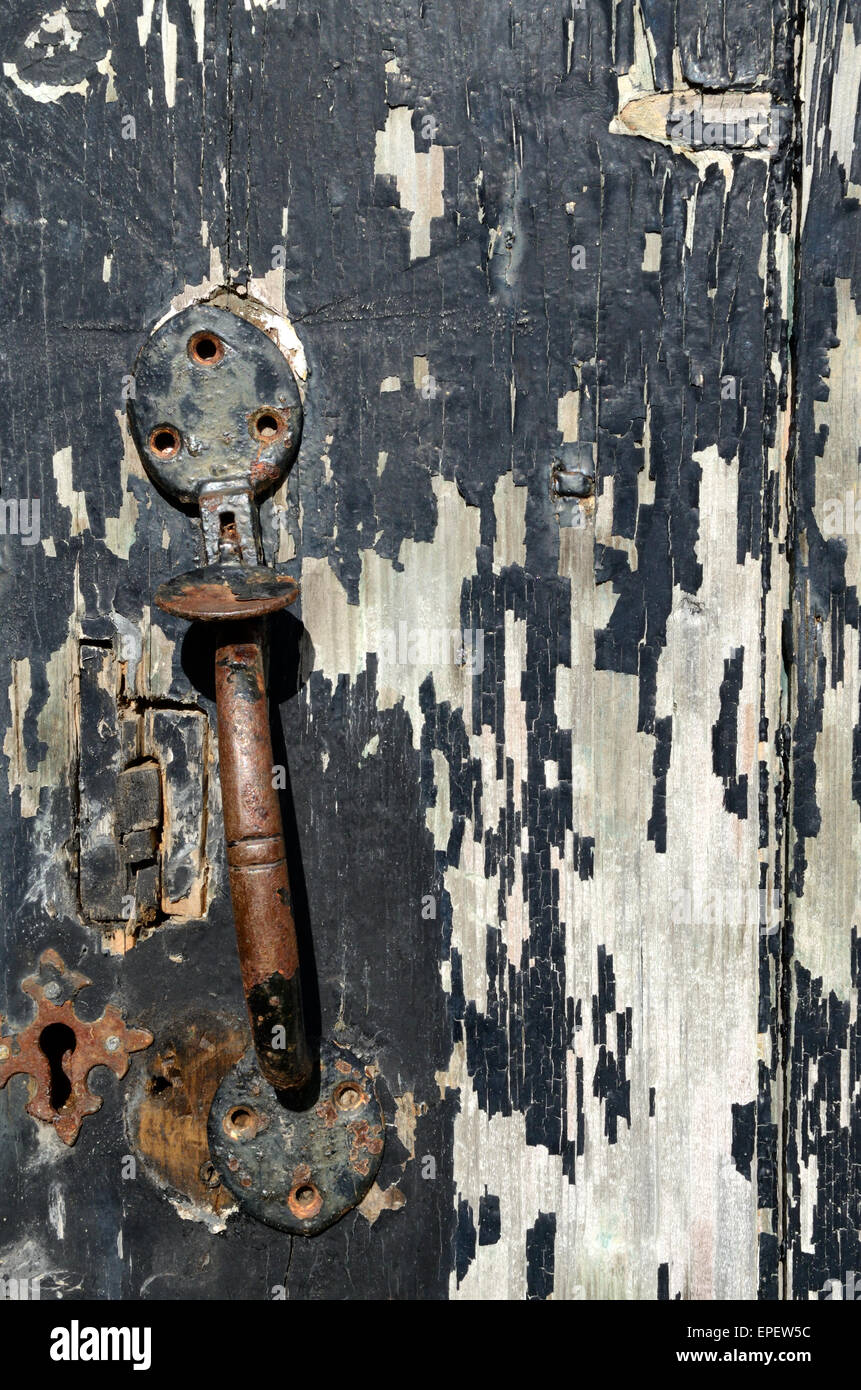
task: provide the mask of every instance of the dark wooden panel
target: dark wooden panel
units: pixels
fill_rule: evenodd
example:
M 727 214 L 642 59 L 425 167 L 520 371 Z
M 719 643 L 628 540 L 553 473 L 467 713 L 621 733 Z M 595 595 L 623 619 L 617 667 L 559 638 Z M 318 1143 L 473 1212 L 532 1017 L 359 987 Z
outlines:
M 783 938 L 760 920 L 760 892 L 781 881 L 784 807 L 780 627 L 788 584 L 782 547 L 790 210 L 787 164 L 720 150 L 687 156 L 654 139 L 609 133 L 619 102 L 619 53 L 634 51 L 634 11 L 555 0 L 506 7 L 286 1 L 284 7 L 217 3 L 89 17 L 89 61 L 35 74 L 24 38 L 42 12 L 24 9 L 7 22 L 3 55 L 30 78 L 87 87 L 39 101 L 9 78 L 2 88 L 3 495 L 41 497 L 44 545 L 6 547 L 4 663 L 0 681 L 7 772 L 4 1009 L 21 1011 L 16 985 L 44 944 L 55 944 L 157 1039 L 70 1151 L 56 1151 L 22 1111 L 19 1082 L 0 1095 L 3 1152 L 20 1156 L 2 1192 L 5 1257 L 60 1270 L 67 1294 L 161 1298 L 369 1298 L 718 1297 L 779 1291 L 778 978 Z M 243 1017 L 214 800 L 208 806 L 212 897 L 206 921 L 113 935 L 110 955 L 77 911 L 74 683 L 78 639 L 125 644 L 138 694 L 211 708 L 205 654 L 175 621 L 148 613 L 155 584 L 195 561 L 193 526 L 149 488 L 121 434 L 122 381 L 152 321 L 179 302 L 223 285 L 292 323 L 309 365 L 302 453 L 284 496 L 265 507 L 265 541 L 303 584 L 301 623 L 290 616 L 273 634 L 276 759 L 291 771 L 284 806 L 313 1020 L 378 1055 L 390 1129 L 376 1203 L 311 1242 L 294 1241 L 178 1188 L 192 1170 L 164 1163 L 164 1138 L 204 1107 L 212 1069 L 181 1065 L 200 1011 L 212 1016 L 212 1038 L 234 1037 Z M 688 80 L 717 86 L 754 80 L 702 5 L 703 40 L 681 36 Z M 559 516 L 549 487 L 554 460 L 570 445 L 597 457 L 597 496 Z M 405 630 L 481 633 L 478 669 L 398 650 Z M 757 67 L 788 38 L 766 4 L 746 7 Z M 659 89 L 670 90 L 675 31 L 647 9 Z

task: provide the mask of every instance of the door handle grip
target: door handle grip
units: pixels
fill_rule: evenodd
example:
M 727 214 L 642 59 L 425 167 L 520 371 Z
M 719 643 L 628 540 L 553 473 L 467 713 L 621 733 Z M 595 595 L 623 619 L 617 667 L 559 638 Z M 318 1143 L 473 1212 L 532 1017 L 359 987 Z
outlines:
M 264 619 L 223 625 L 215 657 L 215 676 L 220 774 L 227 859 L 241 972 L 255 1048 L 263 1075 L 278 1089 L 299 1089 L 309 1082 L 311 1059 L 304 1028 L 299 960 L 281 813 L 272 773 L 273 762 L 264 669 Z
M 226 853 L 241 974 L 258 1063 L 265 1078 L 279 1090 L 301 1090 L 311 1077 L 312 1061 L 304 1026 L 299 958 L 280 805 L 273 783 L 273 760 L 265 670 L 265 625 L 267 615 L 294 602 L 299 593 L 294 581 L 265 567 L 218 562 L 162 584 L 155 596 L 157 607 L 181 618 L 217 624 L 215 678 L 219 765 Z

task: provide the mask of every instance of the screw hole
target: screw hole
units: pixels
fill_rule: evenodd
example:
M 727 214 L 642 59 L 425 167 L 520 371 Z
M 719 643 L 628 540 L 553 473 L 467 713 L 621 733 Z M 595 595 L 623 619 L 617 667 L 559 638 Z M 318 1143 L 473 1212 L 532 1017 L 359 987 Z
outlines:
M 222 559 L 235 559 L 241 557 L 241 543 L 236 521 L 235 514 L 231 511 L 226 511 L 219 514 L 219 552 Z
M 229 1111 L 223 1120 L 223 1126 L 229 1137 L 235 1140 L 245 1140 L 253 1138 L 260 1127 L 260 1121 L 256 1112 L 249 1107 L 241 1106 L 236 1106 Z
M 224 358 L 224 343 L 215 335 L 205 331 L 193 335 L 188 344 L 188 353 L 192 360 L 200 365 L 209 366 L 216 365 Z
M 287 427 L 287 421 L 281 413 L 271 408 L 263 408 L 249 419 L 251 435 L 266 444 L 270 444 L 282 436 Z
M 313 1183 L 305 1181 L 296 1185 L 288 1195 L 288 1205 L 295 1216 L 307 1220 L 313 1218 L 320 1210 L 322 1206 L 322 1197 L 319 1191 Z
M 278 432 L 279 427 L 276 418 L 268 413 L 258 417 L 257 424 L 257 430 L 261 437 L 268 438 L 273 438 Z
M 334 1092 L 334 1103 L 340 1110 L 347 1111 L 358 1108 L 364 1101 L 364 1096 L 359 1086 L 351 1082 L 346 1082 L 339 1085 Z
M 157 1075 L 152 1077 L 148 1082 L 147 1089 L 150 1095 L 157 1095 L 162 1094 L 165 1090 L 170 1089 L 172 1082 L 166 1077 Z
M 207 1160 L 202 1165 L 199 1171 L 199 1176 L 200 1180 L 205 1187 L 212 1189 L 219 1187 L 221 1184 L 220 1176 L 211 1161 Z
M 180 437 L 178 431 L 172 426 L 164 425 L 155 428 L 150 435 L 150 446 L 154 453 L 165 459 L 173 457 L 178 451 L 180 446 Z

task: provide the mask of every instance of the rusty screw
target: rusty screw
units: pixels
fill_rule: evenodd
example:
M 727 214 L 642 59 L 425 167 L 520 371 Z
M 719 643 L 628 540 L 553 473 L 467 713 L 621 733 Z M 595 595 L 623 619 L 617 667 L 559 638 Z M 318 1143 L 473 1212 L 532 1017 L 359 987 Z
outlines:
M 201 1165 L 199 1172 L 199 1176 L 200 1180 L 205 1187 L 212 1189 L 219 1187 L 221 1184 L 221 1179 L 212 1162 L 208 1160 Z

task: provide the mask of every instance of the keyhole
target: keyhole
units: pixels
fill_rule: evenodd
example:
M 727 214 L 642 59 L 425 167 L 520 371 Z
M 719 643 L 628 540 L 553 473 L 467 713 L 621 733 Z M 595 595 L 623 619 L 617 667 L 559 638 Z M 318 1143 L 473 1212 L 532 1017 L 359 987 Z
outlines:
M 71 1082 L 63 1069 L 62 1062 L 65 1055 L 75 1051 L 77 1040 L 74 1031 L 66 1025 L 58 1022 L 47 1026 L 40 1035 L 39 1042 L 40 1048 L 49 1062 L 50 1068 L 50 1100 L 52 1108 L 58 1113 L 71 1095 Z

